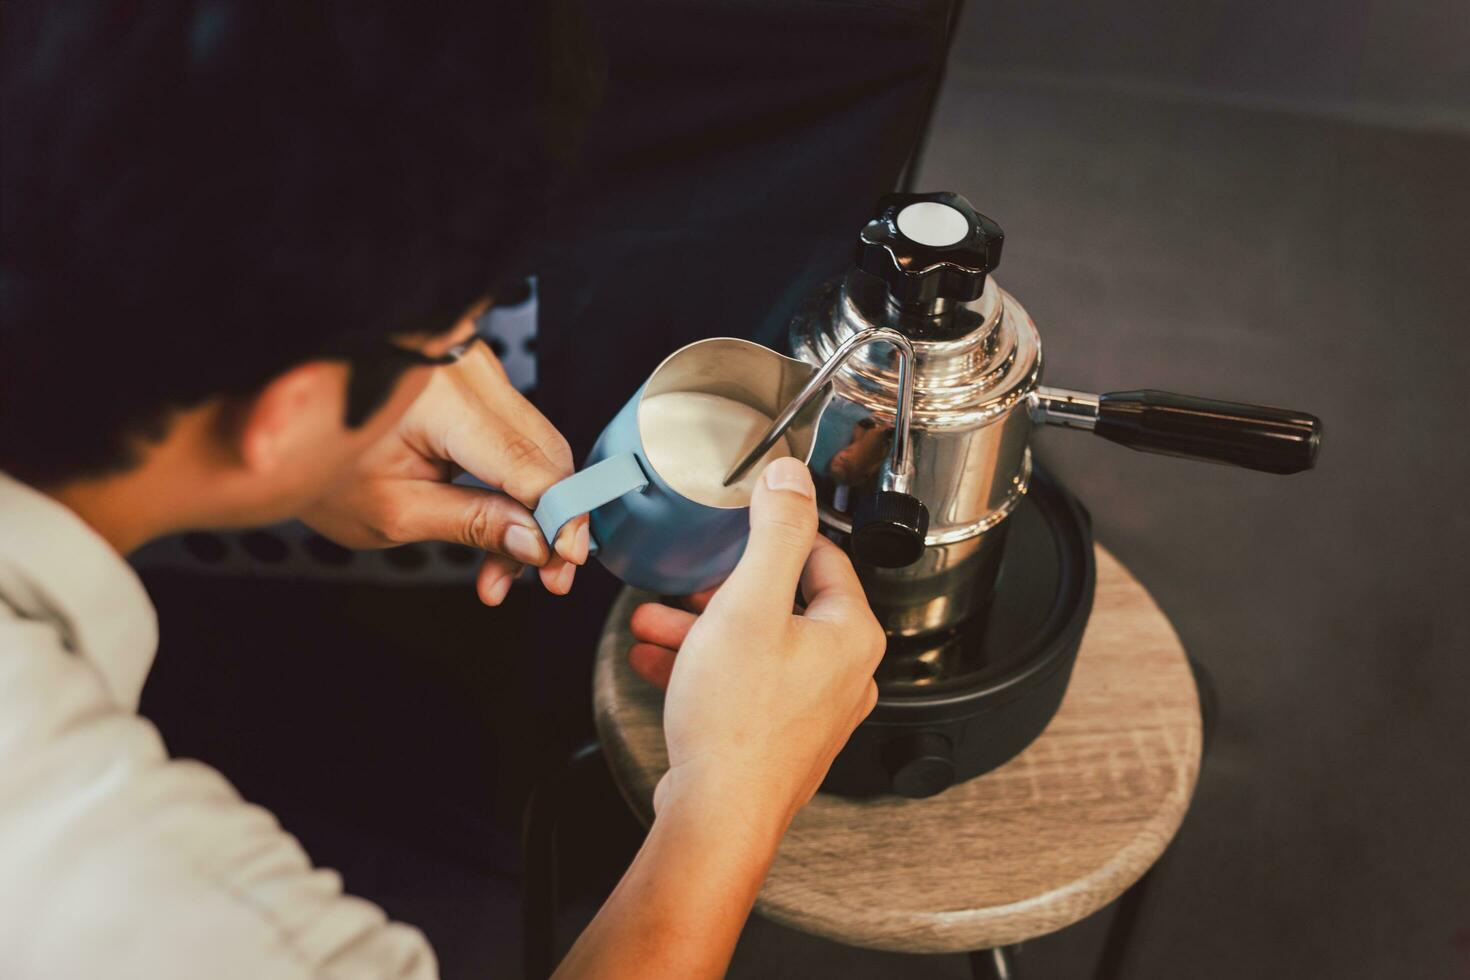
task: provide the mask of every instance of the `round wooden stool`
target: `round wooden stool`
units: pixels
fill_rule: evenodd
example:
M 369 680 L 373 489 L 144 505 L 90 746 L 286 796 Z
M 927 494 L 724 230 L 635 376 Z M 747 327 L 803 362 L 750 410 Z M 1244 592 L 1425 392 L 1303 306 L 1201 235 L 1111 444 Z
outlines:
M 1024 752 L 1001 768 L 922 801 L 892 797 L 858 800 L 820 794 L 798 815 L 785 838 L 757 904 L 760 914 L 792 927 L 850 945 L 913 953 L 969 952 L 1006 946 L 1054 932 L 1105 907 L 1141 878 L 1162 854 L 1185 814 L 1197 777 L 1201 753 L 1201 714 L 1192 671 L 1173 627 L 1140 583 L 1108 552 L 1098 547 L 1096 600 L 1065 699 L 1047 730 Z M 594 697 L 598 734 L 615 782 L 642 822 L 652 821 L 652 790 L 668 765 L 661 723 L 663 695 L 627 667 L 628 618 L 647 595 L 625 589 L 611 611 L 596 654 Z

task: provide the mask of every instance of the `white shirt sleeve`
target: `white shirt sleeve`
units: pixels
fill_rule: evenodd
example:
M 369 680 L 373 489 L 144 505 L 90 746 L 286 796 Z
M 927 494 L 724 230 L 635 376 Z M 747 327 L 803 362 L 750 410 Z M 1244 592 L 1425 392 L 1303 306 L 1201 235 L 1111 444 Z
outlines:
M 210 978 L 430 978 L 438 975 L 435 959 L 421 932 L 388 920 L 378 906 L 343 894 L 337 873 L 313 868 L 303 850 L 267 810 L 245 803 L 219 773 L 197 762 L 170 760 L 154 726 L 114 703 L 94 667 L 65 648 L 53 626 L 15 617 L 0 604 L 0 976 L 12 980 L 111 977 L 159 980 Z

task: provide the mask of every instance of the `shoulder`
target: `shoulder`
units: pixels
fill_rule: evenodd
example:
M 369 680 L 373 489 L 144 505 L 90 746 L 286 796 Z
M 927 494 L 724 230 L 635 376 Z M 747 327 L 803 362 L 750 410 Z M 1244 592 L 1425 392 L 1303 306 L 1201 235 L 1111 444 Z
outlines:
M 378 906 L 344 894 L 339 875 L 313 868 L 305 852 L 268 811 L 244 802 L 221 774 L 197 762 L 170 759 L 152 724 L 117 706 L 88 662 L 68 651 L 55 625 L 21 618 L 0 601 L 0 976 L 134 975 L 156 977 L 436 977 L 434 955 L 418 930 L 388 921 Z

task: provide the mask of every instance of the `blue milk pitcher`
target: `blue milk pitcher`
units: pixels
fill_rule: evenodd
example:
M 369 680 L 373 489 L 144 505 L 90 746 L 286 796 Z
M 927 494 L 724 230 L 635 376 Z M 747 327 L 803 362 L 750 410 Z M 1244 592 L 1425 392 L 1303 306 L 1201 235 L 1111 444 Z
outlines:
M 748 506 L 722 507 L 699 503 L 674 490 L 649 461 L 638 419 L 643 400 L 669 392 L 701 392 L 741 402 L 773 418 L 801 393 L 818 368 L 749 341 L 735 338 L 711 338 L 688 344 L 665 359 L 604 429 L 582 470 L 544 492 L 534 515 L 547 541 L 554 541 L 563 524 L 579 514 L 590 513 L 591 551 L 615 576 L 635 587 L 666 595 L 688 595 L 717 585 L 733 570 L 742 553 L 748 533 Z M 808 463 L 813 450 L 817 426 L 830 394 L 808 401 L 784 432 L 793 455 Z M 746 446 L 730 446 L 732 464 Z

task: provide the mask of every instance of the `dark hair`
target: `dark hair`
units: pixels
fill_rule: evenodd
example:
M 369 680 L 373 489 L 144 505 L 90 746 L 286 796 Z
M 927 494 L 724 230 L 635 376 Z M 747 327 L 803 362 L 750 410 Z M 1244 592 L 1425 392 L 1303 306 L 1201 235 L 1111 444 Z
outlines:
M 246 394 L 294 364 L 391 333 L 444 330 L 515 266 L 592 93 L 570 44 L 585 43 L 566 8 L 519 0 L 457 4 L 346 5 L 302 0 L 182 0 L 166 2 L 3 3 L 3 124 L 0 139 L 0 469 L 43 486 L 132 466 L 138 440 L 159 435 L 171 409 L 195 405 L 215 394 Z

